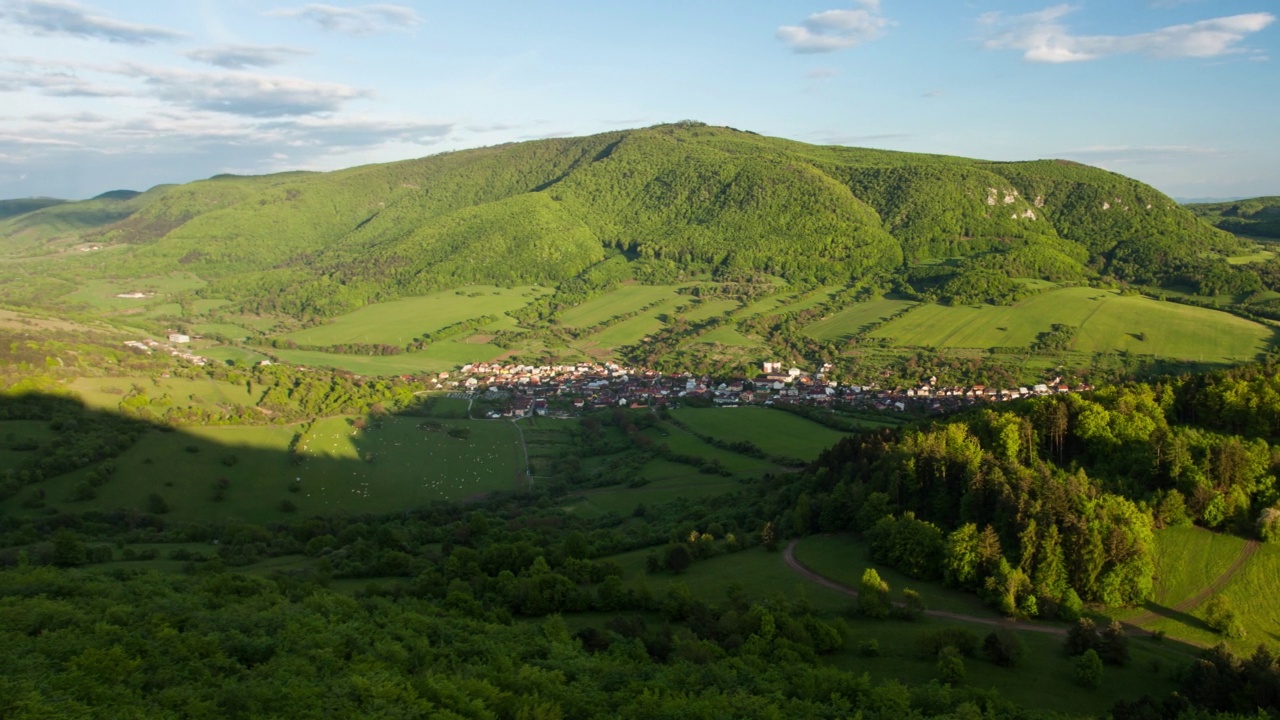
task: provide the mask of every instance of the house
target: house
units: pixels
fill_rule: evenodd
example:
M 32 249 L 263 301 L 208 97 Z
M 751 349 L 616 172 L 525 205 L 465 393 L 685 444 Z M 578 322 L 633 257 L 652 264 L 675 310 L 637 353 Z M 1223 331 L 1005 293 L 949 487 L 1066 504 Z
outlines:
M 172 333 L 167 336 L 170 342 L 184 344 L 189 343 L 191 339 L 189 335 L 178 333 Z

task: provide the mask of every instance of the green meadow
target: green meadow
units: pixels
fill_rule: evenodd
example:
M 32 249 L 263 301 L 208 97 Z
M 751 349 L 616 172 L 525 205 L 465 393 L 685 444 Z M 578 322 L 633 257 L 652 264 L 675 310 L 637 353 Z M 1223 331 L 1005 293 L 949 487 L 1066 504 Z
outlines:
M 291 459 L 288 447 L 301 427 L 201 427 L 172 432 L 150 432 L 114 461 L 118 469 L 91 500 L 71 501 L 72 491 L 92 468 L 87 468 L 33 485 L 32 490 L 44 489 L 49 506 L 77 512 L 123 508 L 148 510 L 150 496 L 157 493 L 169 507 L 166 517 L 181 521 L 232 519 L 258 523 L 285 520 L 295 514 L 303 516 L 342 513 L 386 513 L 415 508 L 437 500 L 460 500 L 494 491 L 515 489 L 526 481 L 519 442 L 511 423 L 443 420 L 441 430 L 420 430 L 421 419 L 393 416 L 359 430 L 351 417 L 318 420 L 299 443 L 298 459 Z M 20 515 L 35 512 L 19 506 L 27 491 L 0 504 L 0 509 Z M 469 431 L 467 438 L 452 437 L 448 431 L 462 427 Z M 219 494 L 220 478 L 226 483 Z
M 320 346 L 347 343 L 359 343 L 405 345 L 423 334 L 463 321 L 488 315 L 500 316 L 504 313 L 524 306 L 538 295 L 549 291 L 542 288 L 529 286 L 506 289 L 494 286 L 480 285 L 368 305 L 324 324 L 286 334 L 280 337 L 302 344 Z
M 448 340 L 431 344 L 424 351 L 396 355 L 378 356 L 350 355 L 315 351 L 272 349 L 272 353 L 287 362 L 300 366 L 335 368 L 369 376 L 431 373 L 456 370 L 460 365 L 497 359 L 506 351 L 492 344 Z
M 979 348 L 1028 346 L 1056 322 L 1080 328 L 1071 349 L 1080 352 L 1121 351 L 1213 363 L 1248 361 L 1258 357 L 1274 333 L 1264 326 L 1226 313 L 1185 305 L 1158 301 L 1139 296 L 1123 296 L 1114 291 L 1080 287 L 1070 287 L 1044 292 L 1011 306 L 958 306 L 924 305 L 872 332 L 872 337 L 891 339 L 897 345 L 930 347 Z
M 76 290 L 59 298 L 61 302 L 83 304 L 98 310 L 115 311 L 145 307 L 174 294 L 198 289 L 205 285 L 205 281 L 191 273 L 175 272 L 167 275 L 144 277 L 126 280 L 112 279 L 90 279 L 79 282 Z M 148 298 L 118 298 L 117 294 L 146 293 Z
M 89 407 L 111 411 L 116 410 L 124 396 L 136 386 L 142 388 L 152 401 L 158 401 L 164 396 L 168 396 L 168 404 L 152 404 L 157 413 L 171 406 L 200 406 L 208 408 L 230 405 L 254 406 L 267 388 L 250 383 L 235 384 L 209 379 L 122 377 L 92 378 L 83 377 L 74 380 L 68 384 L 68 388 L 78 395 Z
M 817 457 L 820 453 L 846 436 L 845 434 L 783 411 L 757 407 L 733 408 L 676 408 L 671 415 L 698 434 L 714 437 L 731 443 L 742 441 L 750 442 L 769 454 L 810 460 Z
M 559 317 L 559 323 L 567 327 L 589 327 L 626 313 L 632 312 L 658 301 L 683 298 L 675 291 L 682 286 L 666 285 L 650 285 L 628 284 L 591 299 L 586 302 L 562 312 Z
M 870 301 L 853 304 L 829 316 L 808 325 L 804 329 L 804 333 L 816 339 L 826 341 L 840 341 L 845 340 L 860 332 L 873 323 L 881 321 L 905 308 L 915 305 L 913 301 L 897 299 L 878 298 Z

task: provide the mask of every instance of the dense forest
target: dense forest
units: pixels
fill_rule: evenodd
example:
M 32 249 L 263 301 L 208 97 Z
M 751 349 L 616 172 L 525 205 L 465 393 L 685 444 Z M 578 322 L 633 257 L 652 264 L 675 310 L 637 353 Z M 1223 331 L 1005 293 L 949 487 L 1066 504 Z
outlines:
M 1216 203 L 1198 203 L 1185 206 L 1191 211 L 1220 229 L 1239 235 L 1280 239 L 1280 197 L 1261 197 L 1249 199 Z

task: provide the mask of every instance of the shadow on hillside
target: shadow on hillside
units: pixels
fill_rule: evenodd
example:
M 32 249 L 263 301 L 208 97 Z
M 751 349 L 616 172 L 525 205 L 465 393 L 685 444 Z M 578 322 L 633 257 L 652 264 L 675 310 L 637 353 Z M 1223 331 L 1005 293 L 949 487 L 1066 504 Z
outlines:
M 1161 618 L 1172 620 L 1186 627 L 1211 633 L 1216 632 L 1202 620 L 1188 613 L 1169 607 L 1155 603 L 1149 603 L 1143 606 L 1144 610 Z
M 382 418 L 321 420 L 304 433 L 305 424 L 179 428 L 86 407 L 75 398 L 34 393 L 0 398 L 0 468 L 0 509 L 0 522 L 31 519 L 37 531 L 77 526 L 87 519 L 131 525 L 163 526 L 174 523 L 246 522 L 260 525 L 289 522 L 312 516 L 394 514 L 446 501 L 482 499 L 496 491 L 527 489 L 523 456 L 516 436 L 486 434 L 481 426 L 493 423 L 392 414 Z

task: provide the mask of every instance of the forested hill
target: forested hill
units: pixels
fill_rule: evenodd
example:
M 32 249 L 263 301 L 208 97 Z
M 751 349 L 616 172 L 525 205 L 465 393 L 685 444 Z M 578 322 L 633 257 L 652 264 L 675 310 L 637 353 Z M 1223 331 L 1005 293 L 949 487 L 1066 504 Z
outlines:
M 22 264 L 21 287 L 35 293 L 48 278 L 121 277 L 186 270 L 214 283 L 207 290 L 256 310 L 315 316 L 334 315 L 365 303 L 468 283 L 561 283 L 577 277 L 610 255 L 622 252 L 650 275 L 710 271 L 727 278 L 766 273 L 793 282 L 844 282 L 871 274 L 897 275 L 940 258 L 963 262 L 979 273 L 1073 281 L 1104 272 L 1142 283 L 1170 279 L 1190 265 L 1237 248 L 1239 240 L 1204 223 L 1155 189 L 1116 174 L 1066 161 L 998 162 L 843 147 L 821 147 L 691 122 L 590 136 L 525 142 L 326 173 L 290 173 L 257 177 L 222 176 L 178 186 L 162 186 L 132 198 L 107 197 L 46 208 L 0 221 L 0 255 L 50 257 Z M 79 242 L 111 252 L 64 253 Z
M 1280 239 L 1280 196 L 1272 196 L 1224 202 L 1190 204 L 1186 206 L 1191 211 L 1221 229 L 1240 235 Z

